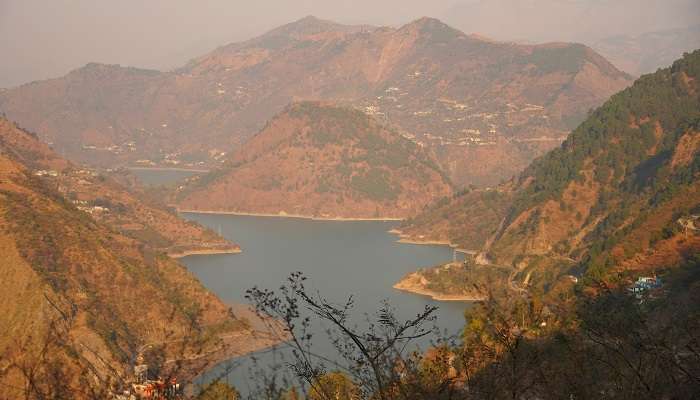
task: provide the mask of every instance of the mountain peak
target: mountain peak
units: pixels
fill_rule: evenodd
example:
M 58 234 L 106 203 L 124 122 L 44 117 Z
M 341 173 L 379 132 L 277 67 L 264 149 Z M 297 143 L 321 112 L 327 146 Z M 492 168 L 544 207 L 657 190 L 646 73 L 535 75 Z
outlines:
M 296 23 L 318 23 L 325 22 L 325 21 L 313 15 L 308 15 L 296 21 Z
M 81 67 L 80 67 L 69 72 L 69 75 L 82 76 L 89 74 L 97 75 L 108 74 L 126 74 L 147 75 L 154 76 L 160 74 L 160 71 L 127 66 L 123 66 L 119 64 L 108 64 L 96 62 L 90 62 Z
M 324 20 L 313 15 L 308 15 L 293 22 L 283 25 L 290 28 L 304 29 L 315 28 L 319 28 L 323 29 L 331 27 L 339 27 L 343 25 L 328 20 Z
M 444 28 L 456 30 L 440 20 L 436 18 L 425 16 L 408 23 L 404 26 L 409 27 L 418 27 L 424 29 L 446 29 Z
M 401 30 L 418 31 L 421 35 L 425 35 L 435 40 L 443 42 L 460 37 L 465 37 L 464 33 L 446 24 L 438 19 L 430 17 L 423 17 L 407 24 L 401 28 Z
M 308 16 L 287 24 L 268 32 L 265 36 L 288 36 L 296 38 L 328 32 L 344 32 L 357 30 L 357 27 L 340 24 L 332 21 L 321 19 L 312 15 L 308 15 Z
M 430 24 L 434 25 L 438 24 L 445 25 L 442 21 L 438 19 L 433 17 L 424 16 L 417 19 L 410 23 L 408 24 L 414 24 L 425 25 Z

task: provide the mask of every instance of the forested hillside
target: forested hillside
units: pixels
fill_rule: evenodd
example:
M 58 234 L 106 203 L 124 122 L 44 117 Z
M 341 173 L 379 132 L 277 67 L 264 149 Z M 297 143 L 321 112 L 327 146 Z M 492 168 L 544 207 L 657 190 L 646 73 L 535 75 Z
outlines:
M 513 184 L 509 182 L 495 188 L 483 189 L 470 188 L 460 192 L 451 197 L 446 197 L 432 204 L 420 213 L 407 219 L 396 231 L 405 241 L 420 242 L 438 242 L 449 243 L 459 248 L 474 251 L 481 249 L 486 243 L 489 237 L 495 234 L 505 214 L 512 203 L 513 189 Z
M 580 125 L 560 147 L 532 163 L 514 183 L 509 207 L 492 207 L 502 218 L 489 218 L 485 226 L 478 201 L 465 204 L 459 197 L 451 201 L 453 208 L 431 210 L 413 219 L 402 229 L 414 236 L 424 228 L 423 236 L 428 240 L 434 235 L 444 240 L 444 234 L 440 233 L 441 217 L 461 213 L 474 207 L 473 220 L 466 217 L 460 220 L 467 232 L 471 225 L 484 226 L 481 236 L 459 236 L 460 229 L 449 221 L 453 234 L 448 239 L 463 247 L 483 245 L 480 261 L 516 267 L 520 279 L 548 276 L 549 281 L 564 273 L 582 274 L 599 280 L 629 270 L 653 270 L 679 264 L 700 246 L 700 237 L 692 227 L 700 211 L 700 97 L 697 78 L 700 72 L 700 51 L 695 51 L 667 68 L 641 78 L 631 87 L 615 95 Z M 460 197 L 466 199 L 476 195 L 468 192 Z M 502 192 L 509 193 L 506 185 L 501 187 Z
M 402 230 L 425 240 L 446 239 L 462 247 L 481 246 L 482 251 L 476 258 L 409 273 L 396 287 L 438 298 L 480 298 L 485 300 L 466 313 L 467 321 L 460 345 L 443 350 L 456 360 L 456 371 L 440 373 L 439 369 L 430 370 L 430 382 L 444 382 L 467 398 L 531 398 L 552 399 L 573 398 L 648 399 L 697 397 L 700 378 L 700 359 L 697 345 L 700 319 L 700 168 L 700 94 L 697 80 L 700 75 L 700 49 L 679 59 L 670 67 L 640 78 L 633 86 L 616 95 L 589 116 L 558 149 L 535 161 L 518 179 L 500 186 L 497 191 L 468 191 L 443 202 L 407 222 Z M 482 228 L 482 235 L 474 234 L 473 225 Z

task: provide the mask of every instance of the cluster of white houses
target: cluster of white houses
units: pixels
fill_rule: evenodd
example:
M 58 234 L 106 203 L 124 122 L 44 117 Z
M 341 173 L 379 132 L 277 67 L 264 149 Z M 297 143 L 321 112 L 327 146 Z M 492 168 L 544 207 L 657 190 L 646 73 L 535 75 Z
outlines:
M 497 145 L 499 134 L 503 129 L 498 126 L 511 127 L 515 124 L 510 119 L 509 115 L 522 114 L 516 118 L 522 124 L 524 119 L 531 122 L 532 118 L 549 119 L 544 106 L 527 103 L 519 105 L 509 103 L 499 105 L 495 104 L 488 110 L 474 110 L 469 112 L 473 107 L 461 101 L 447 98 L 436 99 L 435 106 L 424 106 L 420 108 L 405 109 L 399 100 L 410 94 L 398 87 L 393 86 L 385 89 L 383 94 L 372 100 L 366 101 L 360 109 L 368 115 L 387 119 L 394 109 L 402 114 L 401 118 L 414 118 L 420 127 L 428 124 L 435 130 L 431 132 L 414 131 L 412 137 L 403 136 L 422 147 L 431 146 L 490 146 Z M 530 142 L 561 141 L 560 137 L 546 137 L 542 136 L 537 138 L 513 139 L 517 142 Z M 415 74 L 408 74 L 412 77 L 421 76 L 418 70 Z

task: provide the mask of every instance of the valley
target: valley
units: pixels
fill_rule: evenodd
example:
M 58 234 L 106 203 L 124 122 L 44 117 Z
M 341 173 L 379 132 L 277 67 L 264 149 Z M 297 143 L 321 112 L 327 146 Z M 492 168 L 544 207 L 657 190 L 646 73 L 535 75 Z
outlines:
M 163 71 L 122 65 L 140 65 L 124 54 L 141 51 L 148 39 L 113 52 L 107 63 L 87 62 L 108 28 L 149 33 L 167 12 L 175 12 L 159 30 L 164 48 L 176 34 L 202 43 L 182 43 L 182 55 L 210 41 L 216 19 L 210 7 L 154 2 L 127 4 L 117 14 L 92 9 L 90 32 L 79 32 L 59 56 L 81 68 L 0 91 L 0 400 L 74 399 L 79 400 L 426 400 L 691 399 L 697 397 L 700 363 L 700 49 L 677 55 L 697 42 L 698 27 L 640 21 L 583 34 L 599 24 L 585 9 L 618 16 L 620 4 L 553 5 L 540 13 L 563 24 L 575 17 L 591 26 L 562 28 L 546 36 L 579 30 L 594 46 L 568 42 L 496 41 L 399 8 L 381 18 L 383 4 L 368 8 L 377 18 L 351 18 L 364 7 L 347 5 L 340 23 L 315 17 L 289 17 L 306 9 L 337 10 L 330 0 L 322 6 L 300 3 L 286 16 L 285 5 L 241 4 L 225 16 L 227 33 L 243 18 L 258 27 L 258 36 L 220 35 L 219 47 Z M 20 46 L 43 67 L 58 61 L 55 52 L 30 53 L 36 39 L 50 43 L 83 25 L 79 18 L 32 23 L 46 11 L 9 0 L 7 21 L 26 20 L 27 31 L 0 42 L 0 54 L 21 55 L 7 46 Z M 470 10 L 489 20 L 489 31 L 518 31 L 498 24 L 532 12 L 538 3 L 499 2 L 450 5 L 450 21 Z M 56 15 L 79 15 L 90 7 L 80 2 L 53 10 Z M 673 15 L 700 9 L 686 0 Z M 27 61 L 9 58 L 7 72 Z M 610 38 L 603 31 L 626 32 Z

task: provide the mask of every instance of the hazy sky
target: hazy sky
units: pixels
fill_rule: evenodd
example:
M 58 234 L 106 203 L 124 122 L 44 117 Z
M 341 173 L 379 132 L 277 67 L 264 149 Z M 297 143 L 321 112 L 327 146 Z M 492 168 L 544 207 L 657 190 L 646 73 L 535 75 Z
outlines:
M 173 68 L 220 45 L 258 35 L 276 26 L 310 15 L 345 23 L 365 23 L 379 25 L 400 25 L 422 16 L 437 17 L 468 33 L 479 33 L 498 39 L 532 41 L 590 41 L 605 35 L 640 32 L 688 26 L 700 20 L 700 0 L 371 0 L 44 0 L 0 0 L 0 87 L 8 87 L 34 80 L 58 76 L 89 62 L 113 63 L 159 69 Z

